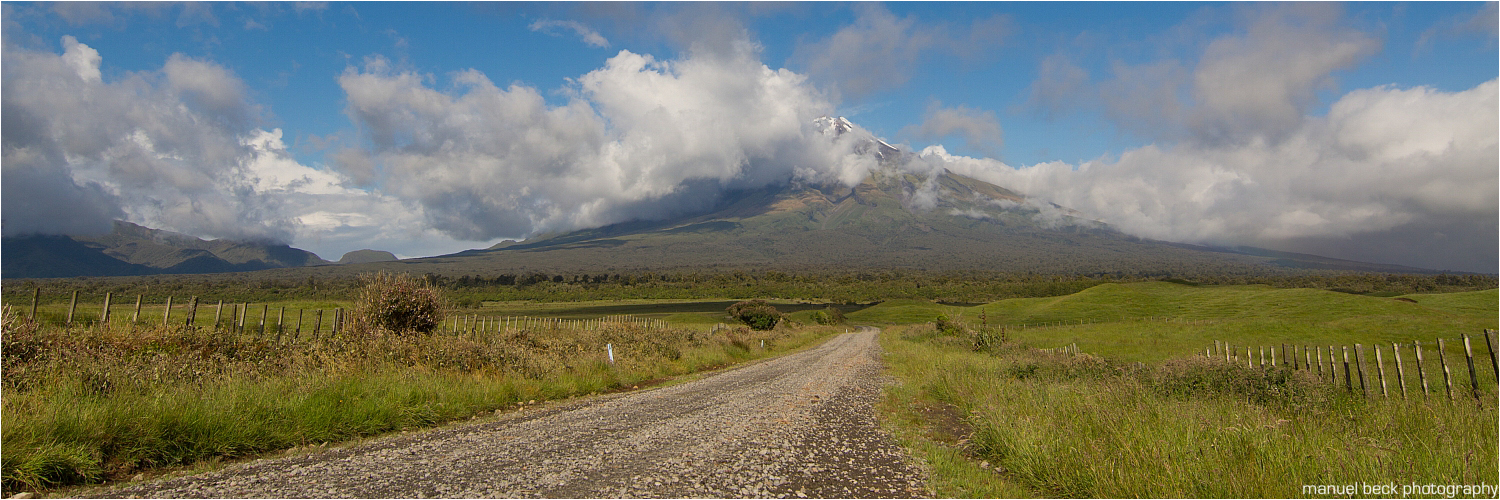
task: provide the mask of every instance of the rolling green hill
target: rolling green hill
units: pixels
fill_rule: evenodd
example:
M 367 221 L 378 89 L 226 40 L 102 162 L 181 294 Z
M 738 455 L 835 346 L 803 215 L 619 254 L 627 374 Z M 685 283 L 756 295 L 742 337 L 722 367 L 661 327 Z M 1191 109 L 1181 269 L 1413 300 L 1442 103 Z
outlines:
M 923 301 L 890 301 L 848 314 L 850 322 L 872 324 L 908 324 L 929 322 L 942 313 L 978 328 L 982 311 L 990 326 L 1005 326 L 1012 337 L 1045 348 L 1076 342 L 1083 351 L 1130 361 L 1154 361 L 1198 353 L 1218 339 L 1238 346 L 1305 345 L 1336 345 L 1408 343 L 1415 340 L 1434 345 L 1438 335 L 1450 340 L 1449 351 L 1456 356 L 1463 348 L 1455 342 L 1461 332 L 1476 336 L 1486 329 L 1496 329 L 1500 306 L 1500 294 L 1495 289 L 1470 292 L 1404 295 L 1398 298 L 1377 297 L 1311 289 L 1280 289 L 1259 285 L 1237 286 L 1192 286 L 1161 282 L 1103 284 L 1068 296 L 1010 299 L 972 307 L 949 306 Z M 1476 353 L 1484 349 L 1482 337 L 1477 339 Z

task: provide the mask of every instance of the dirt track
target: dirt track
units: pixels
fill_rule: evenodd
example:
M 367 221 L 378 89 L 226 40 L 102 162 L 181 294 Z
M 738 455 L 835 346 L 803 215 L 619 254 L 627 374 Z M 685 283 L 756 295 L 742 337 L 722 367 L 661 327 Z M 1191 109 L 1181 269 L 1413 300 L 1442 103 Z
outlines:
M 387 437 L 348 448 L 295 457 L 250 462 L 203 475 L 146 483 L 100 493 L 113 497 L 860 497 L 913 497 L 930 495 L 919 467 L 876 426 L 873 409 L 882 383 L 875 329 L 839 336 L 816 348 L 678 385 L 541 406 L 479 423 Z

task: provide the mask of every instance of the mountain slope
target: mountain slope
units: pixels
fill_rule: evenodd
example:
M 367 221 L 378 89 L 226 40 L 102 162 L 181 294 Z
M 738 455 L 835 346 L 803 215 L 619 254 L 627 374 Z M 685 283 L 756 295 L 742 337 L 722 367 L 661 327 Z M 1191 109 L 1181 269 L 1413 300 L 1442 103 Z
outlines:
M 1300 268 L 1352 268 L 1369 271 L 1411 272 L 1420 270 L 1317 258 L 1288 259 L 1288 255 L 1255 255 L 1130 237 L 1056 205 L 1034 202 L 1010 190 L 946 171 L 926 177 L 889 168 L 876 172 L 855 188 L 794 184 L 729 194 L 714 213 L 668 221 L 639 221 L 545 237 L 435 258 L 403 261 L 412 265 L 432 266 L 436 272 L 479 272 L 767 269 L 810 271 L 902 268 L 939 271 L 978 270 L 1047 273 L 1263 273 L 1286 269 L 1288 261 Z
M 122 276 L 155 274 L 158 270 L 145 266 L 122 261 L 105 253 L 99 246 L 90 246 L 67 236 L 47 236 L 7 237 L 0 241 L 0 253 L 3 257 L 3 262 L 0 266 L 0 274 L 7 278 L 45 278 L 83 276 Z
M 1425 270 L 1247 248 L 1225 249 L 1148 240 L 1126 235 L 1064 207 L 1028 199 L 1024 194 L 945 170 L 937 171 L 843 118 L 823 117 L 815 125 L 832 141 L 853 141 L 853 153 L 873 158 L 879 166 L 858 186 L 804 184 L 792 181 L 784 185 L 724 194 L 717 209 L 703 215 L 663 221 L 636 221 L 530 239 L 441 257 L 403 261 L 403 269 L 445 273 L 564 272 L 743 269 L 805 270 L 809 271 L 901 268 L 944 271 L 969 270 L 1077 274 L 1111 273 L 1152 274 L 1207 273 L 1258 274 L 1299 269 L 1328 269 L 1376 272 L 1421 272 Z
M 40 236 L 4 237 L 4 268 L 0 272 L 6 278 L 43 278 L 85 276 L 117 276 L 163 274 L 191 274 L 233 272 L 329 264 L 314 254 L 282 244 L 243 242 L 224 240 L 204 240 L 173 232 L 153 229 L 117 220 L 111 233 L 98 236 Z

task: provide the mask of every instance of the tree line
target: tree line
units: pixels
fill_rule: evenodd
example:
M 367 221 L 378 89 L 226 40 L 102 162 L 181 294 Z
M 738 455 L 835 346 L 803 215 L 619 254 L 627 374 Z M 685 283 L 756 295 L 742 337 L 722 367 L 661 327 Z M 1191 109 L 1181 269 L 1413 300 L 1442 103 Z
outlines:
M 1326 272 L 1287 274 L 1243 274 L 1103 273 L 1070 275 L 1027 273 L 890 270 L 849 272 L 667 272 L 559 274 L 537 272 L 449 276 L 428 273 L 420 278 L 428 285 L 441 289 L 457 305 L 473 305 L 486 300 L 568 301 L 634 299 L 780 298 L 851 304 L 896 299 L 921 299 L 955 303 L 980 303 L 1009 298 L 1061 296 L 1104 283 L 1147 281 L 1169 281 L 1191 285 L 1234 285 L 1261 284 L 1282 288 L 1310 288 L 1375 295 L 1478 290 L 1498 287 L 1496 275 L 1468 274 L 1409 274 Z M 288 278 L 259 278 L 246 274 L 202 275 L 188 280 L 165 276 L 130 278 L 77 278 L 42 280 L 5 280 L 2 300 L 11 306 L 29 305 L 34 290 L 40 288 L 44 303 L 65 301 L 74 290 L 85 296 L 112 293 L 123 296 L 143 295 L 148 298 L 199 296 L 231 301 L 268 302 L 287 300 L 353 300 L 359 293 L 362 281 L 356 276 Z

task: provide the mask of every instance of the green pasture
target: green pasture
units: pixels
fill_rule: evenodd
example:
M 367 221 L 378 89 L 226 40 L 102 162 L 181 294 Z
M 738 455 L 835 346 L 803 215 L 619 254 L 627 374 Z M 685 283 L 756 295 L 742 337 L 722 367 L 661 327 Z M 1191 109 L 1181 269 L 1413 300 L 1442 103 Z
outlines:
M 929 324 L 889 327 L 881 337 L 891 375 L 901 382 L 888 387 L 882 407 L 884 422 L 904 444 L 931 463 L 931 482 L 938 497 L 1305 498 L 1301 485 L 1347 484 L 1359 481 L 1429 484 L 1492 484 L 1496 475 L 1495 391 L 1485 391 L 1479 405 L 1465 395 L 1452 402 L 1442 398 L 1367 398 L 1324 383 L 1307 372 L 1254 369 L 1191 357 L 1144 365 L 1112 362 L 1093 356 L 1043 352 L 1012 343 L 975 352 L 963 336 L 945 335 Z
M 1005 328 L 1009 336 L 1037 347 L 1052 347 L 1075 343 L 1084 351 L 1123 361 L 1153 362 L 1202 352 L 1217 340 L 1243 348 L 1287 344 L 1319 346 L 1363 344 L 1372 360 L 1371 345 L 1379 343 L 1387 350 L 1392 342 L 1408 344 L 1416 340 L 1435 347 L 1438 336 L 1445 338 L 1450 356 L 1462 354 L 1459 334 L 1469 333 L 1477 356 L 1484 347 L 1483 330 L 1497 328 L 1500 298 L 1495 290 L 1401 296 L 1414 302 L 1312 289 L 1279 289 L 1266 286 L 1193 286 L 1159 282 L 1104 284 L 1062 297 L 1010 299 L 972 307 L 957 307 L 916 300 L 889 301 L 849 314 L 850 322 L 876 324 L 915 324 L 928 322 L 942 314 L 978 329 L 982 324 Z

